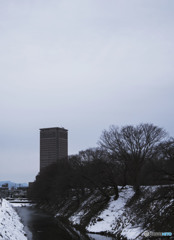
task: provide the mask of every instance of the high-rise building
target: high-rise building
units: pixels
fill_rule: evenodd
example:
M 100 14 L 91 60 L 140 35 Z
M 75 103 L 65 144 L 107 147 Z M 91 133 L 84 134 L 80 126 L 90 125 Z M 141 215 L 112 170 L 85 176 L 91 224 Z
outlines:
M 50 164 L 58 162 L 61 159 L 67 158 L 68 156 L 68 130 L 63 128 L 55 127 L 53 128 L 44 128 L 40 129 L 40 171 L 45 167 L 49 166 Z

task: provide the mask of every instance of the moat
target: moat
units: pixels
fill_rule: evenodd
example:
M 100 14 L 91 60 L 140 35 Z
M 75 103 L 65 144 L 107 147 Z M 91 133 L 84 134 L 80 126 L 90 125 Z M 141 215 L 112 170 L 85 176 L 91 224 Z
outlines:
M 55 218 L 39 209 L 35 207 L 16 207 L 16 209 L 19 215 L 24 226 L 24 231 L 26 232 L 28 240 L 114 240 L 115 238 L 100 235 L 96 234 L 84 234 L 77 232 L 74 231 L 74 233 L 63 227 L 57 222 Z

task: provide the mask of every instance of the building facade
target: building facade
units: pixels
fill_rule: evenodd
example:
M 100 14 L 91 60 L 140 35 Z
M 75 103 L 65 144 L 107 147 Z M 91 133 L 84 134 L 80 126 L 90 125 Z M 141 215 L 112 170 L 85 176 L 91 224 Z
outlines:
M 53 128 L 44 128 L 40 129 L 40 171 L 44 168 L 52 164 L 57 162 L 62 159 L 68 157 L 68 130 L 63 128 L 55 127 Z

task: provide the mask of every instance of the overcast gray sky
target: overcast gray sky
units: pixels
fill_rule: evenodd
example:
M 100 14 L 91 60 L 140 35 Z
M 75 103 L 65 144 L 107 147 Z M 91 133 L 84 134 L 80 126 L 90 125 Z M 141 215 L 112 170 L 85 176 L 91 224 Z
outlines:
M 144 122 L 152 123 L 167 130 L 171 136 L 174 136 L 174 116 L 173 112 L 174 92 L 174 0 L 54 0 L 32 0 L 28 1 L 20 0 L 0 0 L 0 134 L 0 180 L 10 180 L 18 182 L 33 181 L 39 170 L 39 129 L 46 127 L 63 127 L 69 129 L 69 154 L 74 154 L 91 147 L 96 147 L 102 130 L 108 129 L 111 124 L 120 126 L 130 124 L 138 124 Z

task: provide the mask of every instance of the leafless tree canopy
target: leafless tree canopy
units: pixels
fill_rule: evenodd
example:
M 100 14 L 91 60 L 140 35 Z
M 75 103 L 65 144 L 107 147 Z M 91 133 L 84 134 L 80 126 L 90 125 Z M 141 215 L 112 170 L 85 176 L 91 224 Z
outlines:
M 136 185 L 138 180 L 138 176 L 142 167 L 147 160 L 153 159 L 157 151 L 157 146 L 161 143 L 167 139 L 167 135 L 166 131 L 152 124 L 140 124 L 136 126 L 129 125 L 121 128 L 112 125 L 108 130 L 104 130 L 100 138 L 99 146 L 110 154 L 115 162 L 121 162 L 124 166 L 126 171 L 132 172 L 134 176 L 134 181 Z
M 164 141 L 167 136 L 167 134 L 163 129 L 153 125 L 154 124 L 139 124 L 141 125 L 135 126 L 136 127 L 130 125 L 125 127 L 119 128 L 113 125 L 112 125 L 108 131 L 104 130 L 100 138 L 99 144 L 101 148 L 102 148 L 106 150 L 110 153 L 114 154 L 117 159 L 115 160 L 126 160 L 131 158 L 136 159 L 141 162 L 142 162 L 146 159 L 150 159 L 153 155 L 158 144 L 159 144 L 163 141 Z

